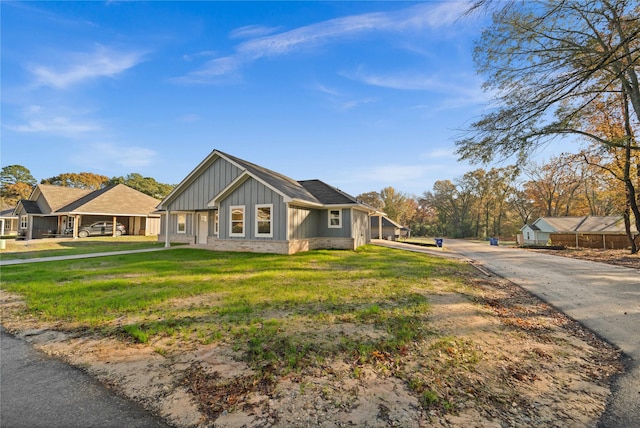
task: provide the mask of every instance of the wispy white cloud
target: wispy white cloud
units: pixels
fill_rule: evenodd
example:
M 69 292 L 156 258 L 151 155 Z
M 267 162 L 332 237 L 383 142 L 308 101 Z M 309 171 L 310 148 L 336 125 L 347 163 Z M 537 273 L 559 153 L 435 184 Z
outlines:
M 145 167 L 151 165 L 157 157 L 157 153 L 153 150 L 143 147 L 132 146 L 112 143 L 95 143 L 83 145 L 80 149 L 75 151 L 72 157 L 72 161 L 83 165 L 87 168 L 91 168 L 97 170 L 115 170 L 114 166 L 120 168 L 130 168 L 132 169 Z
M 367 104 L 373 103 L 377 101 L 377 99 L 373 97 L 369 97 L 363 99 L 353 100 L 345 102 L 341 105 L 341 110 L 350 110 L 362 105 Z
M 251 25 L 238 28 L 234 30 L 230 33 L 229 37 L 233 39 L 246 39 L 259 37 L 263 37 L 274 33 L 279 30 L 279 27 L 271 27 L 255 25 Z
M 113 77 L 133 67 L 143 61 L 144 54 L 140 52 L 120 52 L 101 45 L 98 45 L 92 52 L 61 55 L 60 61 L 66 65 L 62 66 L 30 65 L 29 70 L 35 77 L 37 86 L 48 86 L 59 89 L 63 89 L 80 82 L 102 77 Z
M 281 56 L 334 42 L 339 42 L 349 37 L 374 32 L 403 32 L 416 31 L 428 28 L 436 28 L 453 23 L 469 5 L 464 2 L 446 2 L 437 4 L 423 3 L 397 11 L 368 13 L 332 19 L 272 35 L 248 40 L 237 45 L 233 54 L 211 60 L 198 69 L 176 80 L 186 82 L 201 83 L 235 71 L 244 65 L 262 58 Z
M 89 133 L 101 130 L 102 126 L 98 123 L 84 118 L 82 114 L 61 109 L 57 109 L 55 113 L 51 113 L 50 111 L 38 105 L 32 105 L 24 108 L 22 114 L 23 118 L 22 123 L 15 124 L 5 123 L 3 125 L 6 129 L 20 133 L 38 133 L 69 137 L 78 137 L 83 136 Z

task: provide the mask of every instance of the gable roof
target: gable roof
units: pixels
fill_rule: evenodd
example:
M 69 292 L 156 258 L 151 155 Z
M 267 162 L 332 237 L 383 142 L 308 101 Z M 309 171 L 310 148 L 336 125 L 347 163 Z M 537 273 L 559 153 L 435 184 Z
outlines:
M 385 227 L 391 227 L 403 229 L 405 227 L 394 221 L 388 218 L 389 217 L 382 216 L 382 226 Z M 379 223 L 378 220 L 379 216 L 372 216 L 371 219 L 371 226 L 374 227 L 378 227 Z
M 235 164 L 242 169 L 246 171 L 252 176 L 265 184 L 284 196 L 291 198 L 316 204 L 321 203 L 315 196 L 302 186 L 300 182 L 294 180 L 284 175 L 225 153 L 218 151 L 220 155 Z
M 92 192 L 92 189 L 81 189 L 54 185 L 38 184 L 29 199 L 33 201 L 37 198 L 38 193 L 40 193 L 44 199 L 50 211 L 49 212 L 54 212 L 68 204 Z M 42 212 L 46 214 L 47 212 Z
M 100 214 L 138 216 L 145 216 L 153 213 L 160 200 L 158 200 L 123 184 L 118 184 L 113 186 L 108 187 L 94 191 L 60 208 L 57 212 L 60 213 L 66 212 L 78 214 Z
M 553 230 L 545 230 L 555 232 L 586 233 L 590 232 L 611 233 L 625 233 L 624 219 L 620 216 L 581 216 L 579 217 L 542 217 L 535 221 L 533 226 L 545 223 L 550 226 Z
M 18 211 L 18 207 L 21 205 L 26 213 L 29 214 L 42 214 L 42 212 L 39 205 L 38 205 L 36 201 L 26 200 L 21 200 L 16 207 L 14 213 Z
M 282 196 L 288 202 L 294 201 L 320 207 L 324 205 L 352 205 L 369 210 L 374 210 L 367 205 L 360 202 L 352 196 L 319 180 L 296 181 L 282 174 L 228 154 L 215 149 L 172 190 L 156 208 L 163 209 L 196 179 L 207 168 L 211 166 L 216 159 L 221 158 L 229 162 L 242 171 L 238 177 L 209 201 L 209 205 L 214 204 L 223 199 L 250 177 L 255 179 Z
M 15 207 L 13 208 L 0 211 L 0 218 L 17 218 L 17 216 L 15 213 Z

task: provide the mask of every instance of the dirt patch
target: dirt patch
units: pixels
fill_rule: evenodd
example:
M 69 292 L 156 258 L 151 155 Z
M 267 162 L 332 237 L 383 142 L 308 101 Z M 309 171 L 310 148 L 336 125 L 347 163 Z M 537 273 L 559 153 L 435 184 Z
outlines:
M 583 249 L 567 248 L 563 250 L 532 249 L 529 251 L 534 251 L 566 257 L 592 261 L 627 267 L 631 268 L 640 269 L 640 253 L 630 254 L 630 250 L 615 250 L 593 249 Z
M 455 290 L 451 285 L 434 281 L 428 294 L 430 312 L 427 327 L 430 333 L 425 339 L 407 346 L 397 355 L 377 351 L 366 361 L 350 355 L 319 361 L 302 369 L 275 376 L 267 367 L 257 370 L 250 368 L 230 345 L 223 342 L 205 345 L 195 341 L 182 343 L 160 338 L 146 345 L 134 344 L 120 337 L 105 337 L 62 324 L 46 324 L 25 315 L 19 296 L 2 293 L 2 321 L 5 328 L 41 350 L 82 368 L 109 386 L 161 416 L 176 427 L 307 427 L 366 426 L 439 427 L 568 426 L 595 427 L 610 395 L 610 378 L 622 370 L 618 351 L 576 323 L 508 281 L 476 274 Z M 344 335 L 370 337 L 379 333 L 371 326 L 337 322 L 326 331 L 315 333 L 322 338 Z M 191 307 L 215 303 L 216 297 L 212 295 L 169 304 Z

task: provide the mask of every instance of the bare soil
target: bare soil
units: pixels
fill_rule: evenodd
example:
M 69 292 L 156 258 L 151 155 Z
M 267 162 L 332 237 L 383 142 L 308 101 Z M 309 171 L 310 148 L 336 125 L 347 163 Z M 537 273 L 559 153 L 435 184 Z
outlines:
M 562 250 L 549 250 L 539 249 L 530 251 L 536 251 L 561 256 L 599 262 L 615 265 L 638 269 L 640 269 L 640 253 L 631 254 L 629 250 L 615 250 L 572 248 L 567 248 Z
M 160 415 L 175 427 L 388 427 L 458 427 L 595 427 L 609 399 L 612 377 L 623 370 L 618 351 L 575 322 L 508 281 L 473 273 L 464 286 L 452 290 L 452 285 L 433 282 L 428 295 L 430 303 L 429 329 L 434 333 L 429 339 L 406 347 L 401 358 L 379 353 L 367 364 L 347 356 L 331 361 L 319 361 L 311 367 L 278 377 L 257 374 L 247 366 L 233 348 L 223 343 L 202 345 L 196 341 L 187 343 L 161 338 L 150 344 L 134 344 L 119 337 L 107 337 L 63 323 L 47 324 L 26 315 L 19 296 L 3 292 L 1 296 L 2 322 L 6 329 L 41 350 L 82 368 L 109 387 Z M 329 335 L 367 335 L 384 334 L 369 326 L 336 323 Z M 193 298 L 172 304 L 194 305 Z

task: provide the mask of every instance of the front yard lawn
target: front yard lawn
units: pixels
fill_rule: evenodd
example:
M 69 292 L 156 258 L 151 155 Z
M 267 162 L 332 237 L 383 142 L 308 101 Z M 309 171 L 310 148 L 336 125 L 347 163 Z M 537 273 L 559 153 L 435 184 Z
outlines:
M 48 352 L 65 357 L 167 418 L 175 426 L 306 426 L 329 422 L 335 425 L 379 426 L 470 425 L 477 423 L 528 426 L 554 421 L 591 426 L 603 410 L 609 393 L 608 378 L 620 369 L 616 351 L 522 290 L 501 280 L 484 280 L 476 270 L 457 261 L 383 247 L 365 246 L 356 251 L 312 251 L 291 256 L 243 253 L 225 253 L 191 248 L 90 259 L 7 266 L 2 268 L 2 321 L 5 328 L 40 344 Z

